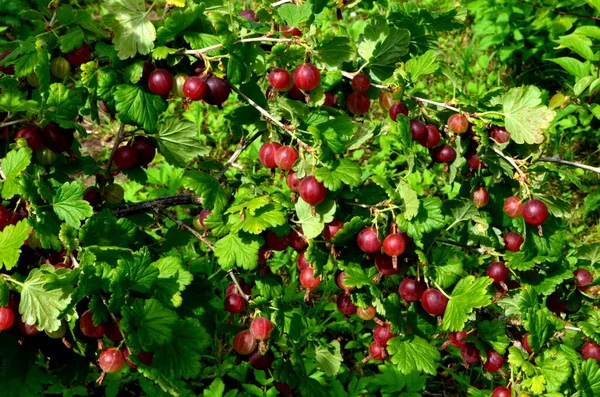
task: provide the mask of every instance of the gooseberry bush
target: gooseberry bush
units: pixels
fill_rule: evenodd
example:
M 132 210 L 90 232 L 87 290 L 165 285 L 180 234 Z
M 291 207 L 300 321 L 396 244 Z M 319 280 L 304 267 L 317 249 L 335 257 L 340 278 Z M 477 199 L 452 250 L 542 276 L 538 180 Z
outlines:
M 558 157 L 565 117 L 578 112 L 589 125 L 599 126 L 598 29 L 586 17 L 594 5 L 579 11 L 576 26 L 581 45 L 565 39 L 555 57 L 566 72 L 564 92 L 550 91 L 542 82 L 519 85 L 496 84 L 481 92 L 470 92 L 451 59 L 439 50 L 438 40 L 464 32 L 465 8 L 428 6 L 423 2 L 260 2 L 103 0 L 99 2 L 25 3 L 0 15 L 0 180 L 0 389 L 3 395 L 212 396 L 256 395 L 340 396 L 345 395 L 600 396 L 600 315 L 598 311 L 600 248 L 598 233 L 584 236 L 571 217 L 578 204 L 574 191 L 586 191 L 586 173 L 600 172 L 596 167 Z M 587 201 L 588 215 L 599 207 Z

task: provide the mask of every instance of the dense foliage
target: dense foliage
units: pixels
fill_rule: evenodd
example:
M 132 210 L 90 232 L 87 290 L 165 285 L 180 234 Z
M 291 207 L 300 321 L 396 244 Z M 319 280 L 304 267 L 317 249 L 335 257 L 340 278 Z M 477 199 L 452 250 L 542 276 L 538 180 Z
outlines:
M 493 1 L 329 2 L 324 0 L 261 2 L 107 0 L 57 3 L 0 0 L 0 391 L 7 396 L 63 395 L 152 396 L 297 395 L 600 396 L 600 277 L 600 167 L 600 92 L 599 1 Z

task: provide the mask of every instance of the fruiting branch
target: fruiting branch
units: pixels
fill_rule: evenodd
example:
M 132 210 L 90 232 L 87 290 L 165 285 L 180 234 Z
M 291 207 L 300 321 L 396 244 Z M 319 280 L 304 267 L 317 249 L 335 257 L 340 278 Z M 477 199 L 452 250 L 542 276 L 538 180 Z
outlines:
M 240 155 L 245 150 L 261 135 L 262 135 L 262 131 L 259 131 L 247 139 L 242 138 L 239 143 L 236 149 L 232 155 L 229 159 L 224 165 L 215 178 L 219 180 L 225 173 L 235 162 Z
M 120 127 L 119 127 L 116 139 L 113 146 L 109 160 L 107 165 L 106 172 L 107 175 L 110 175 L 110 169 L 111 169 L 115 154 L 123 138 L 125 125 L 124 123 L 121 123 Z
M 474 251 L 480 254 L 490 254 L 494 252 L 484 247 L 476 247 L 467 245 L 454 241 L 446 239 L 439 238 L 435 241 L 442 243 L 459 247 L 469 250 Z
M 2 123 L 0 124 L 0 128 L 2 128 L 18 124 L 23 123 L 27 121 L 26 119 L 18 119 L 20 120 L 16 120 L 8 122 Z
M 294 0 L 281 0 L 271 4 L 271 7 L 277 7 L 287 3 L 294 3 Z
M 184 193 L 171 196 L 166 196 L 155 199 L 137 203 L 124 205 L 111 210 L 116 217 L 122 217 L 137 214 L 151 212 L 157 208 L 161 208 L 179 205 L 201 205 L 203 201 L 201 197 L 191 193 Z
M 548 162 L 575 167 L 594 172 L 600 174 L 600 167 L 595 167 L 575 162 L 568 161 L 566 160 L 562 160 L 559 155 L 556 155 L 551 157 L 541 157 L 536 161 L 543 162 Z
M 277 38 L 273 38 L 262 36 L 261 37 L 242 39 L 235 42 L 235 44 L 247 43 L 254 42 L 276 42 L 287 43 L 292 42 L 298 39 Z M 186 50 L 180 53 L 184 54 L 200 56 L 201 55 L 220 48 L 224 47 L 224 44 L 220 43 L 211 46 L 200 49 L 194 50 Z
M 494 146 L 491 146 L 491 149 L 495 152 L 501 157 L 512 165 L 513 167 L 518 173 L 521 181 L 526 182 L 528 180 L 526 175 L 520 168 L 516 163 L 512 157 L 507 156 L 500 150 Z

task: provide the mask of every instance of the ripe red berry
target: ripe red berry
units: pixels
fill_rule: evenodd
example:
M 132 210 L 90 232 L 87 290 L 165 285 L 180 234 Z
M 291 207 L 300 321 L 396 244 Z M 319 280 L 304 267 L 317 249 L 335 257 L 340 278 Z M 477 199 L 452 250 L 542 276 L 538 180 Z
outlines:
M 415 119 L 414 119 L 410 121 L 410 127 L 411 131 L 412 139 L 416 141 L 420 141 L 424 139 L 428 133 L 428 130 L 426 126 L 422 121 Z
M 278 251 L 283 251 L 289 247 L 289 239 L 287 235 L 282 237 L 278 237 L 275 233 L 271 231 L 267 231 L 266 240 L 267 244 L 271 250 Z
M 300 275 L 300 282 L 306 289 L 310 290 L 317 289 L 321 282 L 321 276 L 314 277 L 314 268 L 309 266 L 303 270 Z
M 249 359 L 249 362 L 252 367 L 258 370 L 265 370 L 270 369 L 275 358 L 273 353 L 271 350 L 267 351 L 264 355 L 258 350 L 252 354 Z
M 514 196 L 510 196 L 505 200 L 503 208 L 506 215 L 512 218 L 517 218 L 521 216 L 523 212 L 523 206 L 518 198 Z
M 491 397 L 512 397 L 512 393 L 510 389 L 506 387 L 502 386 L 499 386 L 494 389 Z
M 276 150 L 274 157 L 275 162 L 278 167 L 283 170 L 291 170 L 294 164 L 299 157 L 298 153 L 293 147 L 289 146 L 282 146 Z
M 325 187 L 324 184 L 316 180 L 315 176 L 307 176 L 300 181 L 299 188 L 299 193 L 301 198 L 307 203 L 313 206 L 318 205 L 326 199 L 328 191 Z
M 136 166 L 138 162 L 137 152 L 134 147 L 128 146 L 121 146 L 116 150 L 114 158 L 114 162 L 117 167 L 121 169 L 128 169 Z
M 363 320 L 366 321 L 373 319 L 377 313 L 376 314 L 376 309 L 372 306 L 368 306 L 367 308 L 363 309 L 359 307 L 358 309 L 357 307 L 357 316 Z
M 364 92 L 368 90 L 370 86 L 370 81 L 368 77 L 366 75 L 362 74 L 356 74 L 353 78 L 351 84 L 353 89 L 357 92 Z
M 276 68 L 270 72 L 268 76 L 268 80 L 275 90 L 280 91 L 287 91 L 291 89 L 294 84 L 292 80 L 291 74 L 286 70 L 280 68 Z
M 548 209 L 546 205 L 542 202 L 534 199 L 535 200 L 530 200 L 523 205 L 523 210 L 522 214 L 523 218 L 527 224 L 535 226 L 539 226 L 545 222 L 548 216 Z
M 305 100 L 305 96 L 299 88 L 294 85 L 288 92 L 288 97 L 293 100 Z
M 432 148 L 438 145 L 441 139 L 441 135 L 437 127 L 430 125 L 426 126 L 427 133 L 423 135 L 419 141 L 420 144 L 428 148 Z
M 251 286 L 242 279 L 238 277 L 238 283 L 243 293 L 249 296 L 252 294 Z M 235 282 L 230 282 L 226 290 L 225 295 L 237 294 L 239 295 L 240 294 Z
M 86 310 L 82 315 L 79 320 L 79 327 L 82 333 L 86 336 L 92 338 L 100 338 L 105 332 L 105 325 L 103 324 L 95 325 L 93 321 L 93 314 L 90 310 Z
M 68 151 L 71 147 L 74 141 L 74 135 L 73 130 L 63 129 L 58 125 L 51 122 L 42 130 L 42 140 L 45 146 L 51 150 L 56 153 L 61 152 Z
M 141 352 L 136 355 L 140 362 L 148 366 L 151 366 L 153 358 L 153 353 L 151 352 Z M 132 368 L 137 370 L 138 366 L 129 359 L 130 353 L 129 349 L 125 348 L 123 352 L 123 356 L 126 364 Z
M 143 136 L 136 136 L 133 141 L 131 146 L 134 148 L 137 154 L 137 166 L 146 166 L 152 162 L 156 154 L 156 150 L 154 145 L 152 141 L 148 138 Z
M 413 278 L 406 278 L 400 283 L 398 292 L 401 298 L 410 303 L 420 300 L 423 294 L 426 289 L 426 284 L 422 281 L 418 281 Z
M 397 335 L 391 332 L 390 324 L 387 322 L 376 326 L 373 332 L 373 339 L 383 347 L 387 346 L 388 341 L 393 338 L 397 336 Z
M 19 316 L 16 321 L 17 321 L 17 326 L 20 331 L 25 335 L 29 336 L 33 336 L 39 334 L 41 331 L 37 329 L 38 328 L 34 325 L 27 324 L 23 322 L 22 316 Z
M 485 206 L 489 203 L 490 196 L 486 188 L 482 187 L 479 187 L 472 192 L 472 200 L 475 205 L 477 208 L 481 208 Z
M 507 232 L 503 237 L 505 248 L 509 250 L 510 251 L 515 252 L 519 251 L 521 246 L 524 241 L 523 237 L 518 233 L 514 232 Z
M 205 62 L 201 60 L 194 62 L 190 67 L 190 74 L 193 76 L 200 76 L 204 74 L 205 74 L 206 68 Z
M 337 96 L 330 92 L 327 92 L 323 95 L 325 95 L 325 99 L 323 105 L 329 107 L 333 107 L 337 105 Z
M 467 119 L 465 116 L 458 114 L 454 114 L 449 117 L 447 123 L 448 127 L 453 133 L 461 134 L 467 131 L 469 124 Z
M 495 141 L 500 144 L 504 144 L 510 140 L 510 133 L 503 127 L 493 127 L 490 134 L 491 138 Z
M 593 359 L 598 363 L 600 364 L 600 345 L 597 344 L 592 342 L 587 342 L 583 345 L 582 350 L 582 355 L 584 360 Z
M 395 102 L 394 101 L 393 96 L 390 92 L 384 91 L 382 91 L 379 98 L 379 103 L 382 109 L 387 112 Z
M 348 275 L 343 271 L 337 273 L 336 278 L 336 283 L 340 289 L 344 291 L 348 294 L 357 287 L 354 286 L 349 286 L 344 283 L 344 279 L 348 277 Z
M 111 340 L 115 342 L 119 342 L 124 339 L 120 329 L 119 324 L 115 322 L 110 322 L 112 323 L 105 324 L 105 336 L 109 338 Z
M 350 112 L 356 115 L 361 115 L 365 114 L 369 111 L 370 107 L 370 99 L 365 93 L 359 92 L 353 92 L 348 96 L 347 101 L 347 107 Z
M 468 150 L 465 155 L 465 156 L 467 163 L 471 169 L 476 170 L 477 170 L 484 167 L 484 165 L 479 157 L 476 152 L 476 150 Z
M 547 297 L 546 301 L 546 305 L 548 309 L 552 312 L 557 314 L 565 312 L 567 308 L 567 302 L 563 300 L 563 296 L 559 291 L 555 291 Z
M 4 331 L 9 329 L 13 325 L 15 318 L 13 310 L 8 306 L 4 306 L 6 307 L 0 307 L 0 331 Z
M 359 247 L 363 252 L 368 253 L 373 253 L 377 252 L 381 249 L 382 245 L 381 241 L 379 240 L 378 233 L 376 229 L 371 227 L 368 227 L 361 230 L 358 234 L 357 239 L 357 243 Z
M 409 110 L 408 109 L 405 104 L 401 103 L 395 103 L 390 107 L 389 111 L 389 115 L 390 117 L 393 121 L 397 121 L 397 117 L 399 114 L 403 114 L 403 115 L 408 117 Z
M 397 273 L 400 269 L 396 266 L 394 266 L 393 259 L 392 257 L 385 254 L 381 254 L 380 252 L 376 252 L 374 260 L 376 267 L 381 276 L 390 276 Z
M 407 243 L 403 235 L 398 234 L 394 233 L 395 234 L 389 234 L 384 240 L 382 244 L 384 252 L 388 255 L 392 257 L 396 257 L 400 255 L 405 251 Z
M 352 301 L 350 297 L 351 296 L 346 294 L 342 294 L 338 296 L 337 303 L 338 310 L 344 315 L 346 316 L 350 316 L 356 313 L 357 311 L 357 307 Z
M 183 94 L 188 98 L 193 101 L 198 101 L 204 99 L 208 91 L 208 86 L 206 82 L 200 77 L 192 76 L 187 79 L 183 85 Z
M 492 262 L 488 267 L 486 272 L 488 276 L 494 280 L 494 282 L 499 283 L 505 280 L 509 275 L 509 271 L 503 262 Z
M 432 150 L 432 154 L 433 160 L 439 163 L 450 163 L 455 160 L 457 155 L 455 150 L 451 145 L 444 144 L 444 145 L 437 147 Z
M 342 229 L 343 229 L 344 222 L 338 219 L 334 219 L 332 222 L 325 224 L 325 227 L 322 233 L 323 238 L 327 241 L 331 242 L 335 235 Z
M 579 268 L 581 269 L 574 270 L 574 275 L 577 279 L 577 286 L 580 287 L 585 286 L 592 283 L 593 281 L 593 276 L 588 270 Z
M 505 360 L 504 357 L 494 350 L 489 350 L 487 353 L 487 361 L 483 364 L 483 368 L 487 371 L 492 372 L 496 372 L 500 370 L 504 364 Z
M 281 31 L 284 37 L 288 38 L 295 37 L 302 37 L 302 32 L 297 28 L 293 28 L 287 25 L 281 27 Z
M 423 294 L 421 298 L 421 302 L 424 310 L 430 314 L 435 315 L 442 315 L 445 311 L 448 303 L 448 299 L 437 289 L 429 288 Z
M 247 9 L 242 11 L 238 14 L 241 16 L 247 18 L 256 22 L 259 22 L 255 15 L 255 11 L 252 9 Z
M 9 64 L 11 65 L 0 66 L 0 72 L 1 72 L 8 75 L 14 75 L 15 71 L 14 66 L 14 64 Z M 0 61 L 1 61 L 9 55 L 12 51 L 13 50 L 8 50 L 0 54 Z
M 257 346 L 257 341 L 251 334 L 249 330 L 243 330 L 238 333 L 234 338 L 233 343 L 233 348 L 238 354 L 243 355 L 248 355 L 252 353 L 256 350 Z
M 200 231 L 204 230 L 205 232 L 209 228 L 205 225 L 204 220 L 211 214 L 211 210 L 205 209 L 200 212 L 200 214 L 196 215 L 193 220 L 193 225 L 196 230 Z
M 466 363 L 471 364 L 475 364 L 481 361 L 480 351 L 474 343 L 470 342 L 466 342 L 460 349 L 461 356 Z
M 299 272 L 301 272 L 308 267 L 310 267 L 311 266 L 305 256 L 305 252 L 303 252 L 298 256 L 297 261 L 297 265 Z
M 387 356 L 387 352 L 385 347 L 376 342 L 374 342 L 370 345 L 369 350 L 369 358 L 380 361 L 384 360 Z
M 70 52 L 64 55 L 65 57 L 71 65 L 75 66 L 79 66 L 90 61 L 91 57 L 91 49 L 87 43 L 83 43 L 81 47 Z
M 296 173 L 293 171 L 289 171 L 289 172 L 286 178 L 286 183 L 289 188 L 294 192 L 298 192 L 299 190 L 299 186 L 300 182 L 296 176 Z
M 273 325 L 270 320 L 264 317 L 258 317 L 252 320 L 249 330 L 251 334 L 256 340 L 261 341 L 268 339 L 273 328 Z
M 288 239 L 289 245 L 293 248 L 298 252 L 303 251 L 307 248 L 308 244 L 307 240 L 302 236 L 301 235 L 303 232 L 301 228 L 300 229 L 300 235 L 296 230 L 292 229 L 288 235 Z
M 529 341 L 531 334 L 528 333 L 523 336 L 521 342 L 523 347 L 528 354 L 532 354 L 532 349 L 531 349 Z
M 124 357 L 121 351 L 117 348 L 112 347 L 106 349 L 100 354 L 99 363 L 100 367 L 103 372 L 110 373 L 115 373 L 119 371 L 122 367 L 124 363 Z
M 259 159 L 262 164 L 266 167 L 272 169 L 277 168 L 277 164 L 275 160 L 275 154 L 277 150 L 281 148 L 281 144 L 274 142 L 267 142 L 269 143 L 264 143 L 261 147 L 259 151 Z
M 151 92 L 157 95 L 163 96 L 167 95 L 171 92 L 174 83 L 172 75 L 168 71 L 164 69 L 156 69 L 150 73 L 148 80 L 148 86 Z
M 204 102 L 213 105 L 219 106 L 223 104 L 228 98 L 231 92 L 231 89 L 228 83 L 224 80 L 213 75 L 209 75 L 205 77 L 205 81 L 208 86 L 208 90 L 204 98 Z
M 466 342 L 462 342 L 462 338 L 463 339 L 468 336 L 467 332 L 461 331 L 457 331 L 459 332 L 451 332 L 449 335 L 449 340 L 452 345 L 458 348 L 462 348 Z
M 232 314 L 237 314 L 243 312 L 247 306 L 247 302 L 244 298 L 237 294 L 231 294 L 227 295 L 224 301 L 224 309 L 228 312 Z
M 294 85 L 299 89 L 305 91 L 311 91 L 318 87 L 321 80 L 320 73 L 314 65 L 310 64 L 301 64 L 294 69 L 293 77 Z
M 273 384 L 277 391 L 282 394 L 287 396 L 292 394 L 292 388 L 286 383 L 278 382 L 274 382 Z
M 42 146 L 42 137 L 40 129 L 37 126 L 29 125 L 22 128 L 17 132 L 16 137 L 17 139 L 21 138 L 26 140 L 29 147 L 32 151 L 38 151 Z

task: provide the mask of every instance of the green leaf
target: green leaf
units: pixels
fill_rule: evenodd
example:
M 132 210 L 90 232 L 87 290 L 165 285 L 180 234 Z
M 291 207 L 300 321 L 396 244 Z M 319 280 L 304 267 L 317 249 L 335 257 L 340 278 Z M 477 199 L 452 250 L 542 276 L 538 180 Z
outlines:
M 557 64 L 564 68 L 568 72 L 573 75 L 580 78 L 584 77 L 590 74 L 591 70 L 591 67 L 589 63 L 584 63 L 574 58 L 568 57 L 562 57 L 558 58 L 552 58 L 547 60 Z
M 152 261 L 148 250 L 143 248 L 140 252 L 135 254 L 132 260 L 122 259 L 124 260 L 119 260 L 118 270 L 122 272 L 122 276 L 127 280 L 127 285 L 130 290 L 141 293 L 149 292 L 151 287 L 159 275 L 159 270 L 153 266 L 150 265 Z
M 512 140 L 519 144 L 527 143 L 530 144 L 538 144 L 542 143 L 544 139 L 543 130 L 549 127 L 556 114 L 553 110 L 548 109 L 545 105 L 542 105 L 541 90 L 534 86 L 527 86 L 525 87 L 513 88 L 503 95 L 494 98 L 490 101 L 492 105 L 502 105 L 505 122 L 505 127 L 510 134 Z
M 430 258 L 432 266 L 428 269 L 434 273 L 434 281 L 439 284 L 441 288 L 446 288 L 457 282 L 458 278 L 462 276 L 463 272 L 463 264 L 466 260 L 464 254 L 451 250 L 446 247 L 433 247 Z
M 591 243 L 583 245 L 578 249 L 577 256 L 580 260 L 589 261 L 589 265 L 592 266 L 596 264 L 596 263 L 600 263 L 600 243 L 596 242 L 597 243 Z
M 338 190 L 345 184 L 355 187 L 360 185 L 362 181 L 361 177 L 362 173 L 360 166 L 347 159 L 340 159 L 328 164 L 328 167 L 318 168 L 315 172 L 315 177 L 326 186 L 329 190 L 334 191 Z
M 142 0 L 105 0 L 104 5 L 110 13 L 110 18 L 105 18 L 106 23 L 111 22 L 112 28 L 114 33 L 113 42 L 117 50 L 120 59 L 125 59 L 133 57 L 139 52 L 142 55 L 149 54 L 153 48 L 156 37 L 156 29 L 149 19 L 146 10 L 146 3 Z
M 531 334 L 528 340 L 531 350 L 538 353 L 545 342 L 552 334 L 552 329 L 547 314 L 542 310 L 537 310 L 529 314 L 525 314 L 523 321 L 525 329 Z
M 369 60 L 369 72 L 379 80 L 384 80 L 391 76 L 395 68 L 396 63 L 400 61 L 402 56 L 407 54 L 410 41 L 410 32 L 406 29 L 389 28 L 389 33 L 385 39 L 377 43 Z
M 476 278 L 470 275 L 460 280 L 453 290 L 444 315 L 442 329 L 450 331 L 461 331 L 463 328 L 468 316 L 474 309 L 488 305 L 491 301 L 491 297 L 487 291 L 487 287 L 494 281 L 488 277 Z
M 570 362 L 565 354 L 553 348 L 544 350 L 536 360 L 536 361 L 540 368 L 542 374 L 546 381 L 546 387 L 545 385 L 546 392 L 557 392 L 561 390 L 562 385 L 568 381 L 572 372 Z
M 221 378 L 216 378 L 211 384 L 208 388 L 204 389 L 203 394 L 204 397 L 222 397 L 224 393 L 225 389 L 225 387 L 224 383 Z
M 134 84 L 136 84 L 142 77 L 144 69 L 144 62 L 140 60 L 140 61 L 135 62 L 125 68 L 123 77 L 125 81 Z
M 210 336 L 197 319 L 193 318 L 188 318 L 178 321 L 170 326 L 172 330 L 172 337 L 168 343 L 163 344 L 154 350 L 155 354 L 151 365 L 171 377 L 188 379 L 197 377 L 202 369 L 200 360 L 202 352 L 207 348 L 210 343 Z
M 32 151 L 28 148 L 20 148 L 22 149 L 9 151 L 1 162 L 1 167 L 5 176 L 5 180 L 2 189 L 2 197 L 5 199 L 10 199 L 16 194 L 21 193 L 20 186 L 16 180 L 15 180 L 29 165 L 31 161 L 31 157 Z
M 71 120 L 78 116 L 79 108 L 83 106 L 83 100 L 78 91 L 67 87 L 61 83 L 52 83 L 50 88 L 46 102 L 46 111 L 54 113 L 59 118 Z
M 350 221 L 344 223 L 342 228 L 336 233 L 332 240 L 332 245 L 343 245 L 357 234 L 361 230 L 363 229 L 368 222 L 369 221 L 358 216 L 354 216 Z
M 417 194 L 407 182 L 401 181 L 398 186 L 398 191 L 401 197 L 404 202 L 405 210 L 403 215 L 405 219 L 409 221 L 415 217 L 418 213 L 420 203 L 419 202 Z
M 66 53 L 70 52 L 81 47 L 84 41 L 84 35 L 82 30 L 77 26 L 72 28 L 63 36 L 59 37 L 60 49 L 61 52 Z
M 318 61 L 329 67 L 335 67 L 340 66 L 345 62 L 351 61 L 354 55 L 354 50 L 348 37 L 338 36 L 327 40 L 322 41 L 315 50 L 315 54 Z
M 436 62 L 436 58 L 435 51 L 430 50 L 419 56 L 413 58 L 406 62 L 405 68 L 410 76 L 412 81 L 415 82 L 419 80 L 423 76 L 430 74 L 434 72 L 439 68 L 439 64 Z
M 188 162 L 200 156 L 207 154 L 207 151 L 202 146 L 197 137 L 197 126 L 192 122 L 184 120 L 180 120 L 176 117 L 169 117 L 160 123 L 157 127 L 157 133 L 154 137 L 158 143 L 160 153 L 164 156 L 169 163 L 183 168 Z
M 217 212 L 224 208 L 227 204 L 229 197 L 216 179 L 209 175 L 198 171 L 191 171 L 184 174 L 183 179 L 183 186 L 191 190 L 196 194 L 202 197 L 203 201 L 202 200 L 203 207 L 211 209 Z
M 38 102 L 32 100 L 28 100 L 26 96 L 26 92 L 21 91 L 16 87 L 11 87 L 3 88 L 0 97 L 0 108 L 8 112 L 14 112 L 18 113 L 22 112 L 33 113 L 37 113 L 40 107 Z
M 158 301 L 154 299 L 136 299 L 130 307 L 124 307 L 122 311 L 123 318 L 120 324 L 125 332 L 129 346 L 135 350 L 150 351 L 154 351 L 155 346 L 165 344 L 173 340 L 173 332 L 174 326 L 178 319 L 177 314 L 173 311 L 166 308 Z
M 510 344 L 510 339 L 506 333 L 506 325 L 500 320 L 485 320 L 477 323 L 477 330 L 482 340 L 492 347 L 496 351 L 501 354 L 504 355 Z
M 304 22 L 308 21 L 312 14 L 312 8 L 310 3 L 307 2 L 301 5 L 285 4 L 277 8 L 277 12 L 280 18 L 281 18 L 291 27 L 300 27 Z
M 404 214 L 398 217 L 398 222 L 400 229 L 405 231 L 418 242 L 422 239 L 424 234 L 432 231 L 441 229 L 445 224 L 445 219 L 442 213 L 442 204 L 440 199 L 436 197 L 428 197 L 422 200 L 416 216 L 409 220 Z
M 244 211 L 244 215 L 243 220 L 232 227 L 232 231 L 236 232 L 236 231 L 241 230 L 253 234 L 259 234 L 268 229 L 287 224 L 287 219 L 286 214 L 281 206 L 275 203 L 271 203 L 254 211 Z M 239 214 L 233 214 L 230 216 L 239 221 Z
M 76 229 L 79 229 L 83 220 L 89 217 L 93 214 L 93 209 L 88 202 L 82 199 L 84 188 L 80 181 L 75 181 L 71 183 L 67 182 L 58 189 L 53 199 L 53 207 L 54 211 L 58 217 Z
M 452 225 L 454 225 L 467 220 L 472 220 L 478 218 L 480 215 L 478 210 L 470 199 L 463 199 L 461 200 L 455 200 L 449 201 L 445 203 L 445 207 L 450 211 L 451 215 L 454 220 Z
M 343 360 L 340 350 L 340 344 L 338 340 L 334 340 L 329 343 L 333 348 L 333 353 L 327 348 L 322 346 L 318 346 L 315 353 L 316 357 L 315 358 L 320 367 L 326 375 L 332 377 L 338 374 Z
M 325 223 L 329 223 L 334 219 L 334 215 L 337 207 L 335 201 L 331 199 L 327 199 L 315 207 L 315 215 L 312 214 L 312 206 L 300 198 L 299 198 L 295 206 L 297 216 L 305 237 L 310 240 L 320 235 L 324 228 Z
M 404 340 L 398 337 L 393 338 L 388 341 L 387 349 L 391 356 L 391 360 L 403 374 L 410 374 L 414 372 L 424 372 L 432 375 L 436 374 L 439 360 L 441 356 L 437 348 L 432 345 L 424 339 L 418 336 L 413 335 Z
M 10 294 L 10 290 L 7 282 L 5 278 L 1 277 L 0 278 L 0 307 L 3 307 L 8 305 L 9 304 Z
M 215 245 L 215 255 L 221 268 L 226 271 L 233 269 L 236 265 L 246 270 L 251 270 L 255 269 L 258 263 L 258 251 L 263 241 L 262 237 L 242 233 L 238 234 L 229 234 L 218 241 Z
M 158 119 L 158 115 L 166 109 L 166 103 L 164 99 L 157 95 L 152 94 L 146 91 L 140 86 L 136 85 L 123 84 L 118 86 L 114 94 L 114 99 L 116 102 L 116 107 L 117 115 L 122 122 L 135 124 L 140 126 L 149 132 L 155 132 Z
M 45 277 L 45 273 L 54 273 L 54 268 L 50 265 L 44 265 L 40 268 L 31 270 L 23 285 L 21 295 L 21 300 L 19 306 L 19 311 L 22 315 L 23 321 L 27 324 L 36 326 L 39 330 L 54 331 L 58 330 L 61 324 L 59 317 L 60 313 L 65 309 L 70 302 L 73 289 L 72 285 L 66 285 L 56 288 L 50 288 L 47 284 Z
M 578 367 L 575 372 L 575 384 L 576 392 L 572 397 L 595 397 L 600 395 L 600 367 L 593 358 L 583 361 L 580 370 Z
M 15 225 L 9 225 L 0 232 L 0 263 L 2 263 L 7 270 L 11 270 L 16 265 L 20 255 L 23 244 L 27 239 L 31 230 L 31 228 L 25 220 L 19 222 Z

